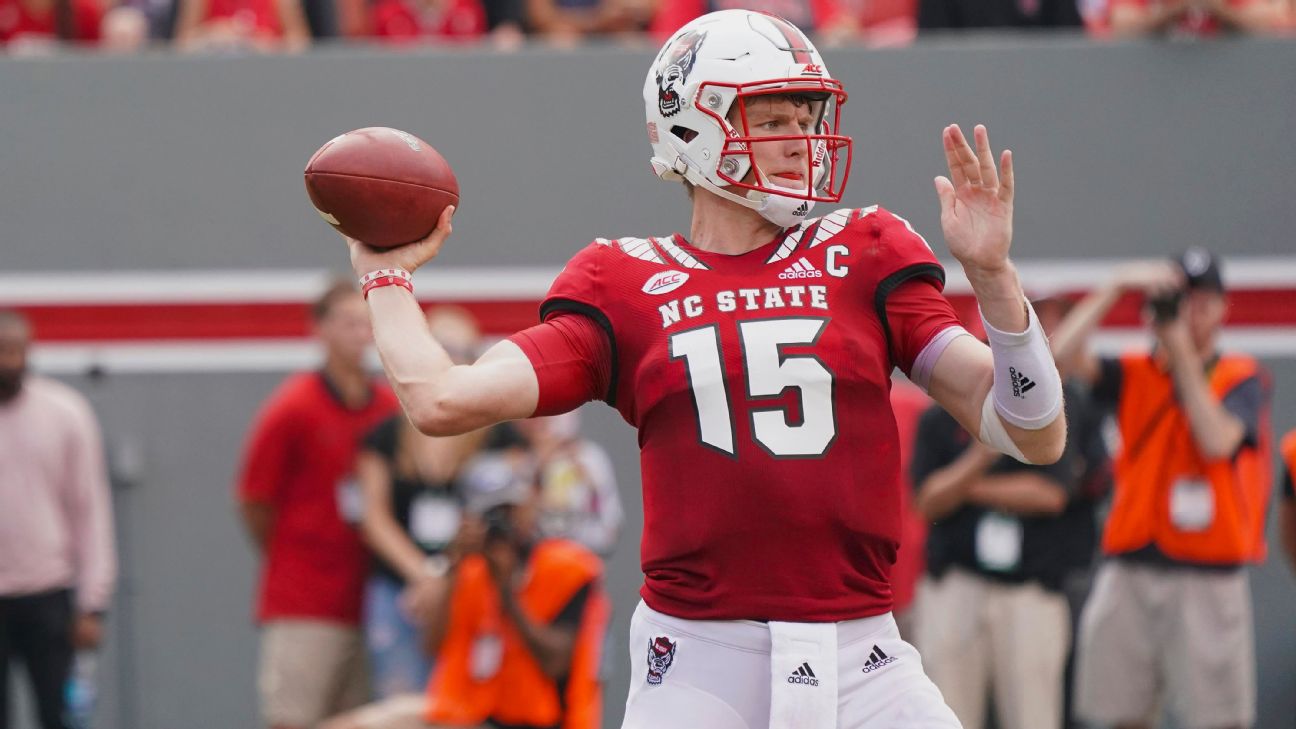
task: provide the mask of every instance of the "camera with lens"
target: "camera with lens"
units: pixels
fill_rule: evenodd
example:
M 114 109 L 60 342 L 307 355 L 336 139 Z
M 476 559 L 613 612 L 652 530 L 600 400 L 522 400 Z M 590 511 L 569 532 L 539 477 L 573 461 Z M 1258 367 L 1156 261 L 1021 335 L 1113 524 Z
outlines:
M 512 513 L 514 506 L 510 504 L 502 504 L 490 508 L 481 515 L 486 528 L 485 536 L 486 542 L 507 541 L 513 536 L 513 530 Z
M 1148 300 L 1147 305 L 1150 309 L 1155 323 L 1165 323 L 1175 320 L 1178 316 L 1183 295 L 1183 291 L 1175 291 L 1168 294 L 1164 294 Z

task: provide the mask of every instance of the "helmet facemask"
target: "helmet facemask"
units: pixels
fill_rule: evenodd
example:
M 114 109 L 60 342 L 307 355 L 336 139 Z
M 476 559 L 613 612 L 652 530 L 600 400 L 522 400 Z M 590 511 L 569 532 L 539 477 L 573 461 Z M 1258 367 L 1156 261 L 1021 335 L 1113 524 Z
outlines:
M 726 137 L 717 167 L 717 176 L 729 187 L 747 191 L 746 198 L 760 201 L 764 195 L 775 195 L 799 201 L 837 203 L 841 199 L 849 173 L 852 153 L 852 139 L 834 132 L 840 125 L 841 105 L 847 97 L 839 82 L 823 79 L 808 88 L 801 79 L 783 79 L 735 87 L 728 115 L 722 116 L 702 103 L 698 106 L 724 129 Z M 811 119 L 809 130 L 796 129 L 797 133 L 762 135 L 753 130 L 752 105 L 763 99 L 790 99 L 799 117 L 804 106 L 808 105 Z M 795 155 L 791 165 L 778 164 L 777 169 L 764 169 L 758 161 L 760 151 L 778 145 L 785 148 L 790 143 L 805 147 L 799 154 L 784 151 L 782 156 Z M 699 90 L 699 99 L 705 99 L 715 84 L 705 83 Z M 800 178 L 789 178 L 779 173 L 799 173 Z

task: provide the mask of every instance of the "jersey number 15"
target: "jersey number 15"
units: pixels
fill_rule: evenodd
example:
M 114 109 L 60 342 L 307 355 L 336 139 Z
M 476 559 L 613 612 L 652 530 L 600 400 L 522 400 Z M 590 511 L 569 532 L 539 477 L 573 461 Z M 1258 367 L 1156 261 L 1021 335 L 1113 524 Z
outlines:
M 826 454 L 836 437 L 833 390 L 835 377 L 822 360 L 812 354 L 787 355 L 783 347 L 815 345 L 829 320 L 825 318 L 785 318 L 738 322 L 738 332 L 748 399 L 757 401 L 781 396 L 788 388 L 797 390 L 800 399 L 801 423 L 790 425 L 787 410 L 781 407 L 749 407 L 750 431 L 757 444 L 775 457 L 818 457 Z M 708 446 L 732 456 L 736 455 L 735 432 L 718 325 L 713 324 L 672 335 L 669 340 L 671 360 L 684 360 L 697 414 L 700 440 Z

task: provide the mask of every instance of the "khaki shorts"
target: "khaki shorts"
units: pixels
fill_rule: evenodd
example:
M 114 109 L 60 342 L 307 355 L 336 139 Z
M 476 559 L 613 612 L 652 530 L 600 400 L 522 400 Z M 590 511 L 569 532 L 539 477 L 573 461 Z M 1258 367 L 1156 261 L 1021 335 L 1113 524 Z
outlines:
M 1161 568 L 1110 560 L 1099 569 L 1093 591 L 1082 615 L 1077 657 L 1076 710 L 1080 717 L 1099 724 L 1155 723 L 1163 701 L 1182 725 L 1189 729 L 1253 725 L 1256 713 L 1256 688 L 1253 621 L 1249 585 L 1245 571 L 1219 573 L 1180 568 Z
M 368 699 L 369 692 L 365 645 L 361 632 L 356 628 L 328 622 L 311 620 L 278 620 L 265 623 L 261 631 L 261 649 L 258 683 L 263 721 L 269 726 L 312 727 L 327 717 L 360 705 Z
M 984 726 L 989 698 L 993 696 L 999 726 L 1005 729 L 1058 729 L 1064 725 L 1064 669 L 1071 640 L 1070 613 L 1065 597 L 1033 583 L 1019 584 L 1002 583 L 957 567 L 937 579 L 925 577 L 920 584 L 915 625 L 916 646 L 921 653 L 924 667 L 965 729 L 979 729 Z

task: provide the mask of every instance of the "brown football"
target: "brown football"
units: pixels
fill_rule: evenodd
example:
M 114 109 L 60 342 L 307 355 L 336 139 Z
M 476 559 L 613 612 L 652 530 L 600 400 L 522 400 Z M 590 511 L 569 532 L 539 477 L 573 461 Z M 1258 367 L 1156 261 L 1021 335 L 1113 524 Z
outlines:
M 434 229 L 445 206 L 459 204 L 459 188 L 454 172 L 442 156 L 424 141 L 406 132 L 386 127 L 368 127 L 345 133 L 328 142 L 313 155 L 305 168 L 305 183 L 311 202 L 322 217 L 342 233 L 374 247 L 389 248 L 421 240 Z

